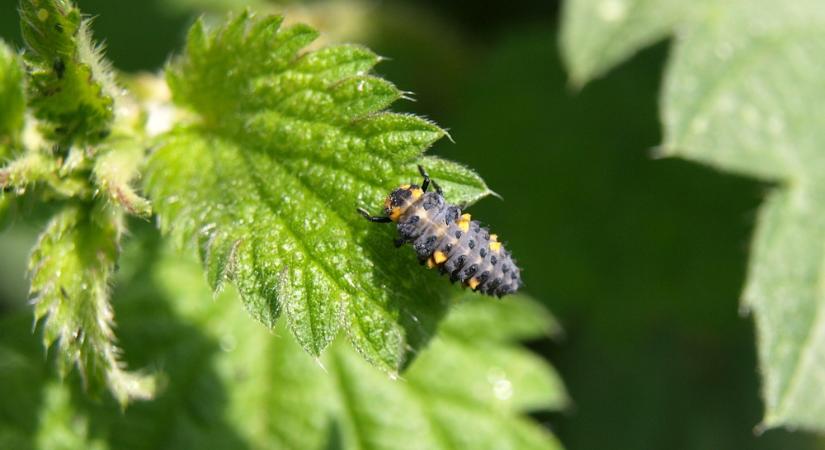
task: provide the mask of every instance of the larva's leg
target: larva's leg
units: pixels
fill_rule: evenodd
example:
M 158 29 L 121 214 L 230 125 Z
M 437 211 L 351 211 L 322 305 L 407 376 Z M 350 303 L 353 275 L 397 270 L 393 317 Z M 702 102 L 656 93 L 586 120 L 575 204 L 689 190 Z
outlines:
M 365 218 L 371 222 L 378 223 L 390 223 L 391 221 L 390 217 L 375 216 L 371 216 L 368 211 L 362 208 L 357 208 L 357 212 L 361 214 Z
M 422 190 L 422 191 L 427 192 L 430 182 L 431 181 L 429 176 L 424 168 L 420 165 L 418 165 L 418 168 L 419 172 L 423 178 L 423 181 L 421 186 Z
M 433 180 L 432 181 L 430 177 L 424 168 L 420 165 L 418 165 L 419 172 L 423 178 L 422 187 L 422 191 L 426 192 L 428 188 L 430 183 L 432 183 L 436 190 L 437 194 L 442 194 L 443 192 L 440 186 Z

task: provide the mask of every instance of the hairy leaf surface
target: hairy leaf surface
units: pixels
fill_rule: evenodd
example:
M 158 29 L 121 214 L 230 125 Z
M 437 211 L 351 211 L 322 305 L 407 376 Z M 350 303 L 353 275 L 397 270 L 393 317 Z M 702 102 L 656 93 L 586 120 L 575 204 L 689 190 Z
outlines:
M 70 0 L 23 0 L 20 4 L 21 29 L 27 48 L 25 57 L 28 73 L 28 86 L 29 104 L 36 116 L 49 124 L 47 132 L 55 140 L 66 143 L 76 138 L 81 142 L 96 142 L 107 135 L 114 116 L 115 87 L 108 62 L 103 58 L 101 50 L 91 39 L 90 23 L 73 4 Z
M 193 110 L 200 120 L 162 136 L 158 150 L 151 157 L 146 184 L 164 229 L 184 241 L 197 241 L 211 287 L 218 291 L 227 280 L 235 283 L 250 314 L 271 329 L 280 315 L 285 314 L 287 326 L 303 348 L 317 357 L 342 329 L 364 358 L 392 373 L 399 369 L 409 348 L 417 348 L 427 341 L 445 308 L 445 282 L 418 266 L 411 252 L 398 251 L 392 247 L 393 227 L 369 224 L 354 211 L 360 205 L 378 213 L 384 196 L 398 184 L 419 181 L 415 163 L 421 162 L 442 185 L 451 201 L 471 203 L 489 193 L 481 178 L 457 164 L 435 158 L 418 159 L 424 150 L 445 132 L 421 118 L 384 111 L 387 106 L 404 95 L 395 86 L 368 73 L 381 58 L 361 46 L 341 45 L 301 54 L 300 50 L 318 35 L 307 26 L 280 27 L 280 17 L 253 18 L 245 14 L 210 32 L 198 21 L 190 31 L 185 55 L 168 67 L 167 78 L 176 102 Z
M 103 194 L 111 204 L 116 205 L 131 214 L 148 218 L 151 214 L 151 204 L 134 190 L 132 184 L 139 174 L 138 170 L 145 156 L 145 151 L 138 140 L 125 136 L 118 136 L 109 139 L 100 147 L 92 169 L 93 179 L 96 186 Z
M 666 19 L 662 22 L 678 30 L 668 66 L 661 102 L 665 138 L 662 152 L 695 160 L 718 168 L 771 181 L 778 184 L 765 203 L 757 225 L 743 304 L 755 314 L 766 413 L 762 424 L 767 427 L 782 425 L 825 430 L 825 394 L 821 389 L 825 363 L 825 207 L 825 132 L 825 104 L 820 100 L 825 78 L 821 65 L 825 51 L 825 5 L 815 0 L 775 2 L 769 0 L 704 3 L 681 2 L 693 12 L 672 17 L 672 1 L 647 1 L 638 13 Z M 593 5 L 611 3 L 573 0 L 568 5 L 568 24 L 563 44 L 567 54 L 586 53 L 580 58 L 592 61 L 598 53 L 577 39 L 574 30 L 585 33 L 580 24 L 595 20 Z M 602 43 L 624 41 L 627 47 L 624 57 L 648 42 L 625 40 L 623 32 L 612 27 L 592 26 L 586 32 Z M 625 23 L 636 27 L 633 32 L 660 38 L 666 33 L 661 24 L 651 20 Z M 584 68 L 582 79 L 591 78 L 596 69 Z M 617 62 L 620 58 L 603 61 L 602 70 Z M 578 70 L 574 61 L 568 63 L 575 78 Z
M 18 56 L 0 39 L 0 158 L 4 158 L 12 146 L 17 145 L 24 122 L 25 104 L 23 69 Z
M 102 211 L 91 212 L 82 207 L 67 206 L 56 214 L 40 237 L 32 253 L 30 264 L 31 287 L 37 320 L 43 319 L 44 343 L 47 348 L 55 343 L 59 348 L 57 360 L 60 372 L 64 377 L 76 364 L 86 384 L 92 387 L 107 386 L 122 404 L 133 398 L 149 398 L 154 390 L 153 379 L 125 371 L 119 359 L 119 349 L 115 346 L 112 328 L 113 314 L 109 300 L 109 280 L 116 260 L 118 240 L 118 218 Z

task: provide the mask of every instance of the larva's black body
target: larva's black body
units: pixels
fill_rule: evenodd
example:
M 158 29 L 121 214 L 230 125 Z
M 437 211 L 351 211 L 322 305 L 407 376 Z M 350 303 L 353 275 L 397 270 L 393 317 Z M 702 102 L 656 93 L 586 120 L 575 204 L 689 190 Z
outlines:
M 459 207 L 447 203 L 437 186 L 435 192 L 426 192 L 430 180 L 425 171 L 421 169 L 424 180 L 421 187 L 414 185 L 403 185 L 393 191 L 386 199 L 385 208 L 386 217 L 372 217 L 362 210 L 362 215 L 375 222 L 397 222 L 398 238 L 396 242 L 398 246 L 408 243 L 412 244 L 420 261 L 432 268 L 438 268 L 442 274 L 448 274 L 452 282 L 459 281 L 476 291 L 489 295 L 501 296 L 515 292 L 521 286 L 520 271 L 495 234 L 491 234 L 468 214 L 463 214 Z

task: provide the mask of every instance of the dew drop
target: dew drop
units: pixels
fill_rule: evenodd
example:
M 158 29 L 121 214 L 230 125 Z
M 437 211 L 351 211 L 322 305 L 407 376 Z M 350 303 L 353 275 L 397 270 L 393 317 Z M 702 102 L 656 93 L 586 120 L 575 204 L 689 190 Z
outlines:
M 493 389 L 495 397 L 500 400 L 508 400 L 512 397 L 513 391 L 512 384 L 509 380 L 505 379 L 500 379 L 494 383 Z
M 498 400 L 508 400 L 512 397 L 513 391 L 512 383 L 506 376 L 505 372 L 501 369 L 496 367 L 489 370 L 487 376 L 488 382 L 492 384 L 493 394 Z

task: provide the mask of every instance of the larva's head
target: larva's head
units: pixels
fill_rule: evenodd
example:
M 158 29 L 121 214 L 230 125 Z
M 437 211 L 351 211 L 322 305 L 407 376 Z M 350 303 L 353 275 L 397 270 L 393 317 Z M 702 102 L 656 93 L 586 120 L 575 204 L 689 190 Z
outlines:
M 416 185 L 405 184 L 398 187 L 389 194 L 385 200 L 384 205 L 384 212 L 392 221 L 397 222 L 411 204 L 423 195 L 422 189 Z

